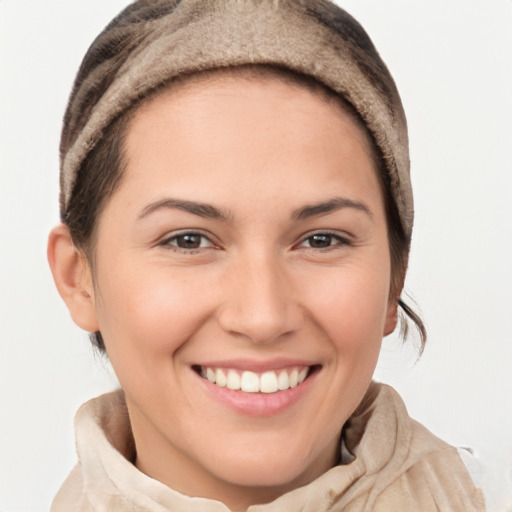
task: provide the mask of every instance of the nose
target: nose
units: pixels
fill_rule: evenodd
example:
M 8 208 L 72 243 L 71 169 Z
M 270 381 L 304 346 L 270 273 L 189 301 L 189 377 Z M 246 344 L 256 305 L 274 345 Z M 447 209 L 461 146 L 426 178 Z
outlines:
M 299 330 L 303 322 L 303 311 L 294 292 L 291 280 L 283 267 L 283 263 L 269 257 L 254 257 L 243 259 L 235 264 L 235 268 L 231 267 L 226 276 L 222 287 L 223 297 L 222 305 L 218 314 L 218 320 L 222 329 L 230 334 L 245 338 L 254 343 L 272 343 L 283 337 Z

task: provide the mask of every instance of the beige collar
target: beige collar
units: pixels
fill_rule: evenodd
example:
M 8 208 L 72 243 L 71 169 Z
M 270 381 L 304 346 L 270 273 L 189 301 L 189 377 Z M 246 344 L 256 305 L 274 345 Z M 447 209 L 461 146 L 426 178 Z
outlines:
M 271 503 L 249 507 L 248 512 L 357 512 L 361 511 L 384 512 L 402 510 L 454 512 L 475 512 L 484 510 L 481 494 L 474 486 L 455 449 L 441 441 L 408 416 L 404 404 L 396 392 L 387 385 L 372 383 L 362 402 L 344 428 L 343 458 L 344 464 L 333 468 L 309 484 L 286 494 Z M 141 473 L 131 462 L 134 452 L 128 417 L 122 391 L 100 396 L 85 404 L 79 411 L 75 420 L 77 449 L 80 462 L 61 489 L 52 507 L 52 512 L 115 510 L 119 512 L 197 512 L 230 512 L 224 504 L 210 499 L 188 497 Z

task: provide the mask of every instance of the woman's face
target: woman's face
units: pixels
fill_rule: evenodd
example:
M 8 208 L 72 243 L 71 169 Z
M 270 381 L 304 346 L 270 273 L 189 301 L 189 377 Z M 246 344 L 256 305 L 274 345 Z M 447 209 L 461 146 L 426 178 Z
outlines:
M 169 90 L 142 107 L 129 125 L 125 147 L 126 171 L 122 183 L 107 204 L 99 220 L 95 253 L 95 315 L 110 358 L 125 393 L 137 448 L 137 465 L 142 471 L 186 494 L 216 498 L 235 508 L 272 499 L 290 489 L 309 482 L 338 461 L 340 430 L 365 393 L 374 371 L 383 335 L 395 328 L 396 304 L 389 304 L 390 262 L 383 198 L 365 134 L 340 107 L 299 86 L 287 84 L 278 79 L 249 79 L 224 77 L 206 83 L 193 83 Z

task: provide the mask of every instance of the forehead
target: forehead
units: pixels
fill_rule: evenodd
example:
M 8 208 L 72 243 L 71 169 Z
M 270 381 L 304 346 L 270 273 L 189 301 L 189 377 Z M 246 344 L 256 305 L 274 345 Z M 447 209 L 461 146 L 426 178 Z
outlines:
M 172 85 L 144 103 L 134 115 L 128 127 L 125 148 L 128 178 L 137 181 L 141 191 L 155 184 L 162 189 L 167 187 L 208 200 L 220 180 L 224 180 L 231 191 L 235 190 L 236 186 L 257 178 L 257 182 L 251 185 L 259 189 L 261 197 L 268 196 L 271 190 L 281 189 L 283 193 L 300 190 L 305 196 L 313 187 L 328 188 L 330 183 L 350 178 L 352 182 L 376 182 L 375 163 L 367 134 L 344 108 L 342 104 L 299 84 L 282 80 L 280 76 L 237 76 L 224 73 Z M 236 191 L 243 195 L 243 187 Z
M 181 103 L 184 107 L 187 103 L 187 97 L 195 97 L 194 102 L 202 98 L 206 103 L 212 99 L 210 93 L 214 91 L 218 93 L 223 87 L 226 91 L 242 93 L 249 85 L 253 91 L 258 88 L 273 89 L 273 93 L 277 102 L 283 105 L 290 101 L 290 90 L 294 90 L 294 94 L 301 93 L 303 98 L 315 99 L 317 103 L 323 103 L 323 107 L 328 107 L 339 121 L 346 122 L 353 125 L 357 136 L 376 165 L 376 169 L 380 168 L 378 152 L 373 137 L 357 112 L 343 97 L 314 78 L 288 69 L 274 66 L 257 64 L 207 70 L 178 78 L 154 91 L 126 115 L 128 125 L 159 103 L 175 100 L 175 108 L 179 109 Z

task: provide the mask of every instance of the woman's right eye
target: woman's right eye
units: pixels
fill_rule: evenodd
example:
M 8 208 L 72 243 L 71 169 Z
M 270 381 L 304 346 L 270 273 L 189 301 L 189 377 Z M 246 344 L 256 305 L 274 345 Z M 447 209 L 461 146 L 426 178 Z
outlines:
M 191 251 L 211 247 L 213 246 L 212 242 L 204 235 L 200 233 L 191 232 L 187 233 L 178 234 L 164 240 L 161 245 L 186 251 Z

